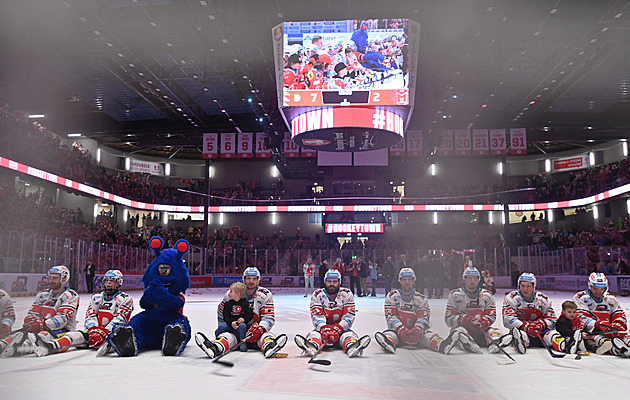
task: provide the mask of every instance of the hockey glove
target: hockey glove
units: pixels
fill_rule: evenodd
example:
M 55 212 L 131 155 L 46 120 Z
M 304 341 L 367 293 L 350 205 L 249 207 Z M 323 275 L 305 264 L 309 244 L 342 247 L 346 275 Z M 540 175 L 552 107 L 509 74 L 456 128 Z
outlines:
M 105 341 L 110 332 L 105 329 L 100 327 L 94 327 L 88 328 L 88 333 L 89 337 L 88 340 L 88 344 L 90 348 L 97 348 L 101 346 Z
M 458 323 L 461 327 L 462 326 L 468 330 L 478 330 L 479 328 L 478 324 L 475 323 L 478 317 L 467 314 L 460 314 L 458 318 Z
M 322 343 L 324 343 L 328 345 L 330 345 L 334 344 L 339 337 L 330 325 L 323 325 L 320 329 L 320 333 L 322 337 Z
M 601 331 L 604 332 L 616 330 L 618 329 L 611 323 L 607 321 L 603 320 L 597 320 L 595 324 L 595 330 Z
M 5 323 L 0 323 L 0 337 L 3 337 L 10 332 L 11 332 L 11 326 Z
M 480 328 L 483 331 L 485 331 L 489 329 L 493 323 L 492 319 L 490 317 L 483 315 L 485 316 L 481 316 L 478 321 Z
M 333 338 L 335 342 L 339 339 L 341 335 L 344 331 L 343 327 L 340 324 L 336 324 L 332 326 L 332 331 L 333 329 L 334 334 Z
M 260 337 L 261 337 L 264 332 L 265 334 L 265 328 L 264 328 L 257 323 L 255 321 L 250 327 L 246 334 L 246 336 L 250 334 L 253 335 L 246 341 L 249 342 L 253 342 L 251 343 L 257 342 Z
M 537 321 L 530 321 L 526 322 L 521 326 L 521 330 L 522 330 L 532 337 L 539 337 L 542 333 L 545 327 L 544 321 L 540 320 L 535 320 Z
M 45 319 L 36 317 L 37 316 L 30 315 L 24 318 L 24 326 L 28 325 L 27 332 L 37 333 L 41 331 L 48 330 L 47 325 L 46 327 Z

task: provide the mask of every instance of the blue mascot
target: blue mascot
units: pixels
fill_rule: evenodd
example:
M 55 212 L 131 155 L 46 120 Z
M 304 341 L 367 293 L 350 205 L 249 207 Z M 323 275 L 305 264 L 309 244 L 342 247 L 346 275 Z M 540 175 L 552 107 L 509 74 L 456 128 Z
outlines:
M 108 342 L 114 349 L 119 356 L 134 356 L 144 349 L 162 349 L 162 354 L 166 356 L 173 356 L 181 354 L 191 337 L 191 328 L 188 320 L 182 313 L 185 301 L 184 294 L 190 285 L 188 271 L 182 258 L 189 250 L 189 243 L 185 240 L 177 240 L 175 248 L 162 250 L 165 241 L 159 237 L 151 237 L 150 246 L 156 256 L 155 260 L 149 264 L 142 278 L 144 293 L 140 300 L 140 306 L 145 310 L 131 318 L 128 325 L 117 325 L 108 338 Z

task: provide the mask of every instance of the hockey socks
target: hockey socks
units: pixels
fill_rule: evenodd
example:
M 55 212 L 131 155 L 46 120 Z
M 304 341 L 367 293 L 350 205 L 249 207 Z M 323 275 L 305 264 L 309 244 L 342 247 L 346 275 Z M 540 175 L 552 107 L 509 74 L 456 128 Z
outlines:
M 176 356 L 180 354 L 184 350 L 186 343 L 187 335 L 183 330 L 182 325 L 176 324 L 166 326 L 165 331 L 163 338 L 162 349 L 162 354 L 165 356 Z
M 396 346 L 393 340 L 383 333 L 381 332 L 376 332 L 375 334 L 375 338 L 378 344 L 386 351 L 390 353 L 395 353 L 396 351 Z
M 363 350 L 368 346 L 371 340 L 370 336 L 366 335 L 357 340 L 347 345 L 346 349 L 346 353 L 348 357 L 352 358 L 363 354 Z
M 285 346 L 287 341 L 287 336 L 284 334 L 282 334 L 275 338 L 268 337 L 264 340 L 261 348 L 265 358 L 269 358 L 276 354 L 277 352 Z
M 295 344 L 306 354 L 313 357 L 317 354 L 319 349 L 316 344 L 309 340 L 307 340 L 303 335 L 296 334 L 294 340 Z
M 129 356 L 133 356 L 137 355 L 137 346 L 134 335 L 133 328 L 129 326 L 121 326 L 119 325 L 115 327 L 113 332 L 107 340 L 114 349 L 118 355 L 124 357 Z

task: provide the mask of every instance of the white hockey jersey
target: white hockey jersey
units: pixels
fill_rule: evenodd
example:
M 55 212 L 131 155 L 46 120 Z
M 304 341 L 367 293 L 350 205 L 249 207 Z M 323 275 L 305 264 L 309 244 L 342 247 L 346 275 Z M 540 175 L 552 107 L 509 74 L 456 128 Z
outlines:
M 534 321 L 543 318 L 548 329 L 555 329 L 556 316 L 550 299 L 545 294 L 535 291 L 530 301 L 526 300 L 518 290 L 510 292 L 506 296 L 503 305 L 502 313 L 503 317 L 503 323 L 506 328 L 511 329 L 515 327 L 519 328 L 527 321 Z
M 323 288 L 316 290 L 312 295 L 310 303 L 310 310 L 313 326 L 318 332 L 323 325 L 329 325 L 340 324 L 344 331 L 351 330 L 355 317 L 355 303 L 353 293 L 348 289 L 341 287 L 336 295 L 331 295 Z
M 114 326 L 118 324 L 126 324 L 128 323 L 134 308 L 133 302 L 133 298 L 124 292 L 119 291 L 109 296 L 104 292 L 98 293 L 93 295 L 86 311 L 85 328 L 89 329 L 93 327 L 101 327 L 111 332 Z
M 254 313 L 254 317 L 252 321 L 257 323 L 268 332 L 271 330 L 275 323 L 275 312 L 272 293 L 268 289 L 259 286 L 253 294 L 252 296 L 245 295 Z M 223 323 L 223 311 L 225 303 L 230 300 L 228 295 L 229 291 L 228 289 L 223 299 L 219 304 L 217 314 L 219 324 Z
M 573 301 L 578 305 L 578 315 L 584 323 L 586 331 L 591 332 L 595 329 L 595 324 L 597 320 L 603 320 L 612 323 L 618 323 L 627 329 L 627 321 L 625 313 L 618 300 L 615 296 L 606 292 L 599 301 L 594 298 L 588 289 L 577 293 L 573 297 Z
M 49 330 L 54 331 L 63 329 L 67 331 L 76 330 L 77 321 L 76 314 L 79 304 L 79 295 L 72 289 L 66 288 L 56 296 L 50 288 L 42 291 L 37 294 L 33 303 L 26 316 L 35 316 L 39 318 L 44 318 L 47 326 Z
M 458 326 L 458 318 L 460 314 L 466 314 L 472 316 L 486 316 L 490 318 L 493 324 L 496 320 L 496 305 L 494 297 L 490 291 L 483 289 L 479 289 L 472 293 L 469 293 L 462 288 L 451 290 L 448 297 L 445 314 L 445 322 L 448 327 L 453 328 Z
M 16 319 L 15 313 L 12 300 L 8 293 L 0 288 L 0 323 L 6 324 L 10 327 L 12 327 Z
M 392 290 L 385 298 L 384 309 L 387 328 L 395 331 L 401 326 L 411 329 L 417 326 L 426 331 L 430 326 L 430 320 L 431 312 L 429 303 L 425 296 L 420 293 L 415 291 L 407 297 L 399 290 Z

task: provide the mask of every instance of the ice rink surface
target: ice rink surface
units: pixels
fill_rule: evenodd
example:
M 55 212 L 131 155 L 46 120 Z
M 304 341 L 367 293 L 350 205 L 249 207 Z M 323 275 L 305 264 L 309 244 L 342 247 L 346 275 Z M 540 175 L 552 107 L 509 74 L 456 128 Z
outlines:
M 180 357 L 163 357 L 158 350 L 144 351 L 136 357 L 121 358 L 115 355 L 96 358 L 93 350 L 71 350 L 66 353 L 39 358 L 34 355 L 0 359 L 0 392 L 2 399 L 42 399 L 46 398 L 117 399 L 247 398 L 252 399 L 409 399 L 570 399 L 593 395 L 599 398 L 623 398 L 630 393 L 630 359 L 593 355 L 579 359 L 552 359 L 545 349 L 531 348 L 522 356 L 511 348 L 506 349 L 518 362 L 508 365 L 501 364 L 507 357 L 501 353 L 490 356 L 484 348 L 484 355 L 466 353 L 456 348 L 447 356 L 425 349 L 398 349 L 396 354 L 386 354 L 373 338 L 374 333 L 385 328 L 383 312 L 384 295 L 381 288 L 377 297 L 356 298 L 357 314 L 354 329 L 359 335 L 369 334 L 373 341 L 361 357 L 350 359 L 340 350 L 325 350 L 318 357 L 332 361 L 331 366 L 311 365 L 292 340 L 296 332 L 305 335 L 312 327 L 309 314 L 309 301 L 299 289 L 273 288 L 276 311 L 276 324 L 272 332 L 288 334 L 290 340 L 282 351 L 289 354 L 287 358 L 264 359 L 260 351 L 235 352 L 222 358 L 235 364 L 231 369 L 212 362 L 191 340 Z M 225 292 L 225 288 L 189 289 L 185 310 L 194 331 L 203 331 L 211 338 L 216 327 L 216 311 L 218 303 Z M 432 329 L 444 337 L 449 333 L 443 319 L 446 302 L 445 298 L 429 300 L 432 310 Z M 19 327 L 34 297 L 14 298 Z M 552 299 L 555 311 L 559 314 L 561 302 L 572 297 L 572 292 L 546 292 Z M 83 328 L 83 320 L 90 296 L 82 294 L 79 312 L 79 327 Z M 499 289 L 497 293 L 498 313 L 506 290 Z M 141 311 L 138 304 L 142 292 L 132 292 L 137 312 Z M 630 305 L 629 298 L 619 297 L 626 314 Z M 499 318 L 494 326 L 504 329 Z

